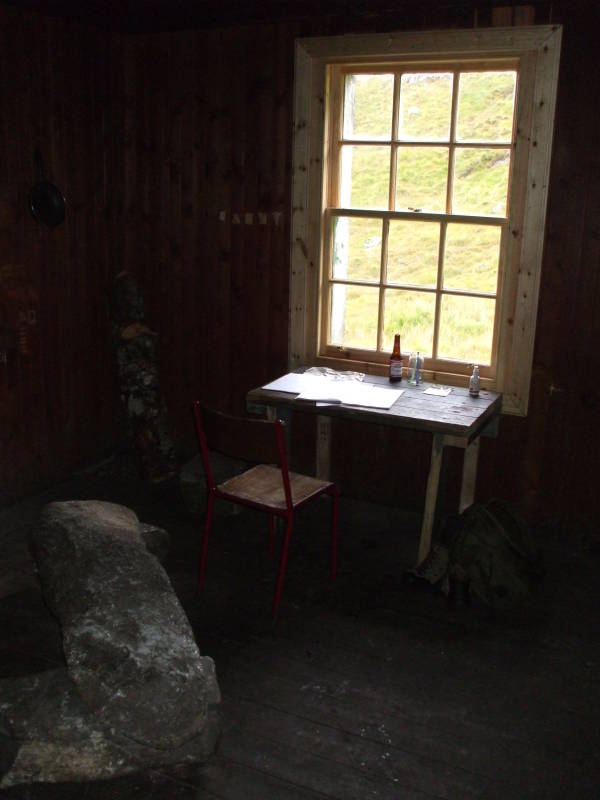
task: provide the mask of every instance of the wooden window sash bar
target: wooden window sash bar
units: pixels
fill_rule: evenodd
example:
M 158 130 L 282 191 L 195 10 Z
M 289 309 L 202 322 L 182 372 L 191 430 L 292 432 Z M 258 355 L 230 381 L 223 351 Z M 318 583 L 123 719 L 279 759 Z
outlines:
M 437 358 L 438 351 L 439 335 L 443 282 L 443 270 L 447 223 L 442 221 L 440 224 L 440 233 L 438 255 L 438 269 L 436 279 L 435 299 L 432 348 L 432 358 Z M 450 184 L 450 176 L 447 183 Z
M 346 364 L 345 369 L 360 369 L 360 364 L 369 363 L 385 366 L 389 363 L 389 353 L 382 351 L 368 350 L 346 345 L 337 345 L 329 344 L 316 359 L 317 365 L 327 365 L 334 359 L 342 357 Z M 436 358 L 425 356 L 425 373 L 435 375 L 446 383 L 452 384 L 451 374 L 455 374 L 464 378 L 469 376 L 472 372 L 472 364 L 462 361 L 455 361 L 449 358 Z M 487 382 L 493 379 L 493 365 L 480 363 L 480 377 Z
M 453 146 L 457 149 L 508 149 L 514 146 L 514 142 L 509 141 L 485 140 L 463 140 L 452 142 L 447 139 L 434 140 L 370 139 L 354 139 L 340 138 L 338 141 L 339 146 L 351 146 L 362 147 L 373 146 L 398 148 L 401 147 L 425 147 L 432 148 L 449 147 Z
M 408 210 L 396 211 L 381 209 L 374 209 L 335 207 L 324 208 L 324 217 L 330 216 L 379 219 L 388 220 L 403 220 L 428 221 L 480 225 L 487 225 L 501 227 L 508 224 L 508 218 L 501 216 L 460 214 L 430 211 L 412 211 Z
M 337 279 L 331 278 L 327 281 L 330 287 L 337 285 L 350 287 L 367 288 L 376 288 L 380 287 L 384 290 L 388 290 L 407 291 L 461 297 L 470 297 L 480 299 L 489 299 L 494 300 L 498 297 L 496 293 L 490 293 L 472 290 L 467 290 L 448 288 L 440 288 L 428 286 L 422 286 L 410 284 L 386 283 L 381 284 L 377 282 L 360 281 L 348 279 Z

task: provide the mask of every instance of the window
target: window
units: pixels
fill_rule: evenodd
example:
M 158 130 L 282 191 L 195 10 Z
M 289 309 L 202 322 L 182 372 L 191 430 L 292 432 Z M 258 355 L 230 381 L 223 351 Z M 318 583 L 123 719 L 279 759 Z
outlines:
M 407 64 L 375 73 L 371 67 L 334 68 L 330 70 L 329 137 L 330 147 L 327 160 L 330 177 L 325 188 L 321 351 L 334 357 L 343 349 L 353 358 L 388 360 L 395 332 L 401 332 L 404 349 L 419 352 L 428 359 L 429 369 L 466 369 L 475 360 L 484 374 L 491 374 L 495 365 L 494 327 L 501 246 L 507 227 L 507 201 L 512 147 L 516 69 L 503 65 L 429 70 Z
M 421 351 L 427 378 L 464 384 L 474 362 L 479 364 L 483 385 L 503 392 L 505 410 L 525 414 L 528 397 L 539 280 L 560 35 L 560 28 L 540 27 L 300 40 L 297 44 L 291 303 L 290 364 L 312 363 L 384 373 L 395 333 L 401 332 L 403 352 Z

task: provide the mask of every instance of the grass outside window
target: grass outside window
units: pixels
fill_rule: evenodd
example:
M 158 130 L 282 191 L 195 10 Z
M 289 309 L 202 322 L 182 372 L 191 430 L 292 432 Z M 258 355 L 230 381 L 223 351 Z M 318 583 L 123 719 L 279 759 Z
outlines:
M 496 297 L 509 189 L 517 69 L 468 68 L 438 71 L 399 64 L 376 73 L 372 68 L 338 67 L 330 69 L 331 99 L 328 107 L 330 184 L 324 203 L 333 234 L 330 263 L 324 264 L 328 279 L 323 282 L 323 307 L 326 311 L 324 345 L 372 352 L 376 358 L 387 357 L 395 334 L 400 332 L 405 350 L 419 350 L 428 360 L 441 364 L 443 360 L 492 368 Z M 419 214 L 437 212 L 439 221 L 421 222 Z M 455 223 L 455 214 L 470 215 L 474 220 Z M 389 214 L 361 216 L 361 212 L 384 211 Z M 408 219 L 393 218 L 395 211 L 410 215 Z M 449 290 L 461 291 L 459 298 L 446 295 Z M 359 212 L 350 218 L 344 209 Z M 376 299 L 373 282 L 379 286 Z

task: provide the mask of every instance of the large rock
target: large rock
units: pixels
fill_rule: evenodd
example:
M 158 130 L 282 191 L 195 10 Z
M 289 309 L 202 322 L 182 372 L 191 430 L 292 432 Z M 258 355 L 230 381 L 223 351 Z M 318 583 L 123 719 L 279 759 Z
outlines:
M 145 547 L 148 530 L 128 508 L 98 501 L 71 501 L 47 505 L 32 535 L 32 546 L 47 603 L 62 625 L 66 669 L 0 683 L 0 767 L 5 764 L 1 787 L 21 782 L 87 780 L 117 776 L 153 766 L 204 760 L 213 752 L 220 728 L 219 706 L 220 697 L 212 659 L 200 655 L 187 619 L 158 560 Z

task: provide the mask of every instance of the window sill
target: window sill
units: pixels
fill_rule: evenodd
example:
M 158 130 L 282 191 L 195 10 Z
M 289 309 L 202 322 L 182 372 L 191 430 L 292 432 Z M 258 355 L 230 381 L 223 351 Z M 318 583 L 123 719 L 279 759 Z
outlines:
M 347 358 L 335 358 L 319 356 L 314 359 L 314 363 L 304 366 L 320 366 L 342 371 L 355 371 L 370 375 L 384 376 L 388 374 L 388 365 Z M 502 414 L 524 416 L 525 414 L 519 402 L 519 397 L 503 393 L 494 380 L 482 377 L 480 381 L 481 389 L 502 393 Z M 449 386 L 468 387 L 469 378 L 463 374 L 428 370 L 424 368 L 422 372 L 423 381 Z M 301 364 L 291 364 L 290 368 L 298 368 Z

